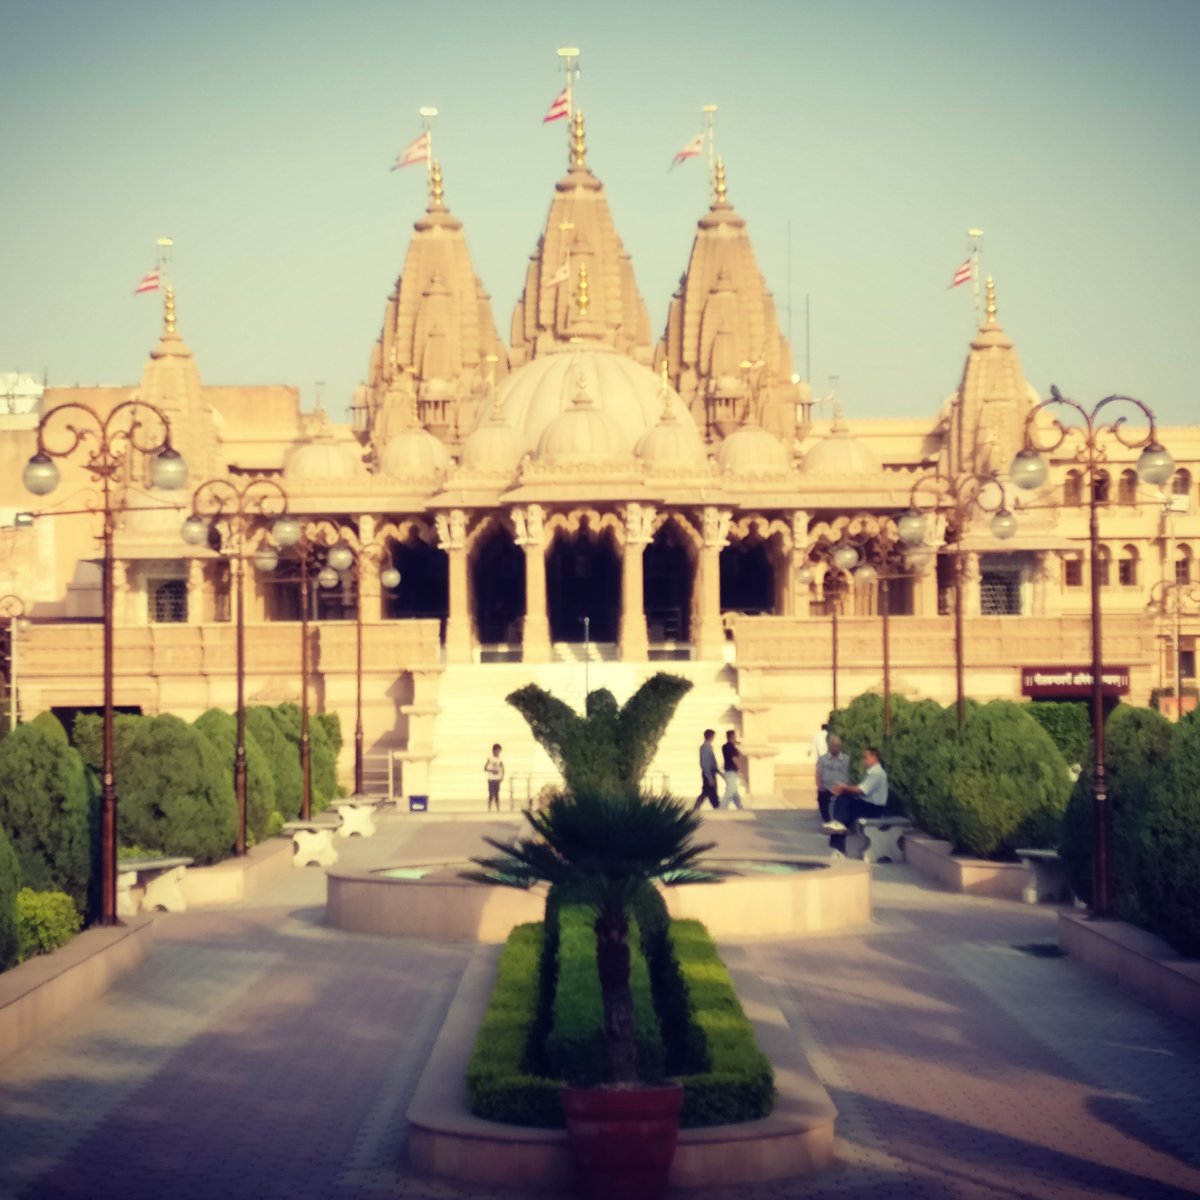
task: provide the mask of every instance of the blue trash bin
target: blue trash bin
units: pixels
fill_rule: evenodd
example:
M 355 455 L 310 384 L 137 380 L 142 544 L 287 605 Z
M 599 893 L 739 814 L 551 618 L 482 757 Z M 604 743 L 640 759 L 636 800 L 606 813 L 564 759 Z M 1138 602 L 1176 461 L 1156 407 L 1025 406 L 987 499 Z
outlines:
M 428 808 L 428 795 L 420 794 L 410 794 L 409 799 L 409 812 L 425 812 Z

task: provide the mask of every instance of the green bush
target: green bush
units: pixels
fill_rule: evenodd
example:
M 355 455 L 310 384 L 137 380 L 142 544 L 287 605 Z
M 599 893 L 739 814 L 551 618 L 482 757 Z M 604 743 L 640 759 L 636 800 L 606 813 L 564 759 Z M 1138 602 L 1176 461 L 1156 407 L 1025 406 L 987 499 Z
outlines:
M 48 723 L 35 721 L 18 727 L 0 746 L 0 827 L 6 832 L 19 861 L 22 884 L 39 891 L 62 891 L 70 896 L 80 912 L 86 911 L 92 864 L 92 840 L 89 825 L 89 793 L 80 756 L 69 744 L 56 718 L 50 717 L 59 732 L 47 731 Z
M 266 755 L 248 728 L 245 732 L 246 771 L 246 801 L 248 837 L 252 843 L 260 841 L 266 836 L 269 817 L 275 806 L 275 780 Z M 193 722 L 195 728 L 212 743 L 227 765 L 230 777 L 234 780 L 237 738 L 237 715 L 210 708 Z
M 37 891 L 23 886 L 17 894 L 16 913 L 21 959 L 25 960 L 36 955 L 50 953 L 72 940 L 81 930 L 81 916 L 72 898 L 64 893 L 55 891 Z
M 278 810 L 274 810 L 268 816 L 264 836 L 269 837 L 277 836 L 283 832 L 284 820 L 283 816 Z
M 500 960 L 497 979 L 485 1018 L 476 1039 L 467 1070 L 468 1105 L 472 1113 L 486 1119 L 544 1128 L 560 1128 L 564 1123 L 560 1097 L 561 1082 L 530 1073 L 527 1063 L 527 1049 L 538 1007 L 539 972 L 543 946 L 543 925 L 529 924 L 516 927 L 510 934 Z
M 56 716 L 48 711 L 43 711 L 27 723 L 39 729 L 53 740 L 62 745 L 69 745 L 69 739 L 65 728 Z
M 188 856 L 203 864 L 229 856 L 236 838 L 236 807 L 231 775 L 220 754 L 206 737 L 176 716 L 165 714 L 118 728 L 116 742 L 119 796 L 118 815 L 118 840 L 123 844 L 134 844 L 169 855 Z
M 950 841 L 956 852 L 985 857 L 1010 857 L 1017 846 L 1052 847 L 1058 844 L 1061 823 L 1071 786 L 1067 764 L 1045 730 L 1028 713 L 1026 705 L 994 700 L 971 710 L 956 742 L 945 794 L 925 810 L 923 826 L 932 834 Z
M 337 795 L 336 772 L 336 754 L 329 739 L 327 725 L 318 719 L 321 714 L 310 714 L 308 726 L 311 772 L 311 810 L 314 814 L 323 811 Z M 299 764 L 302 712 L 298 705 L 286 701 L 270 711 L 280 731 L 288 740 Z
M 275 799 L 276 807 L 285 820 L 294 820 L 300 814 L 302 799 L 302 783 L 298 751 L 283 733 L 271 707 L 267 706 L 252 706 L 246 710 L 247 728 L 267 757 L 275 782 Z
M 19 865 L 16 854 L 4 830 L 0 827 L 0 972 L 8 969 L 20 962 L 20 941 L 17 916 L 17 898 L 20 887 Z
M 1086 701 L 1033 701 L 1028 704 L 1028 712 L 1048 733 L 1068 764 L 1082 764 L 1088 760 L 1091 753 L 1092 739 L 1089 706 Z

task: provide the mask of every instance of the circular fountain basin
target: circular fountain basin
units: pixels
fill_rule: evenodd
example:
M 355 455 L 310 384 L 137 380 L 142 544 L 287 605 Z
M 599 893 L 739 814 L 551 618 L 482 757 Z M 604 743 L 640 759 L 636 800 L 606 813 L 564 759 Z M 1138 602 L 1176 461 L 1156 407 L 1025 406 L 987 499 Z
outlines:
M 542 920 L 546 890 L 484 885 L 460 878 L 471 866 L 468 862 L 410 861 L 368 871 L 331 868 L 327 871 L 327 923 L 333 927 L 358 933 L 492 943 L 504 941 L 515 925 Z M 848 859 L 837 862 L 802 858 L 758 859 L 709 857 L 706 863 L 735 873 L 718 880 L 660 887 L 671 917 L 701 920 L 714 937 L 786 936 L 843 929 L 867 924 L 871 920 L 870 865 Z

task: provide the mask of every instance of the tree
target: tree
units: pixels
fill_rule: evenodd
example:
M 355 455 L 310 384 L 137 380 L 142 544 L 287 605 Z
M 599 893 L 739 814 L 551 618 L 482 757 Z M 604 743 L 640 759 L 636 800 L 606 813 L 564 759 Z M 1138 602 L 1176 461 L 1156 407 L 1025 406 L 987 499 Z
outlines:
M 275 780 L 266 755 L 248 728 L 244 739 L 247 771 L 246 796 L 247 830 L 255 843 L 264 837 L 269 817 L 275 806 Z M 237 737 L 236 715 L 217 709 L 209 709 L 194 721 L 195 728 L 212 743 L 222 757 L 232 779 L 235 765 Z
M 17 912 L 17 897 L 21 884 L 19 867 L 16 855 L 4 831 L 0 827 L 0 972 L 9 969 L 19 961 L 21 952 Z
M 298 752 L 281 730 L 273 709 L 267 706 L 253 706 L 246 710 L 247 729 L 267 756 L 275 782 L 275 806 L 285 820 L 295 820 L 300 811 L 302 799 L 302 781 Z

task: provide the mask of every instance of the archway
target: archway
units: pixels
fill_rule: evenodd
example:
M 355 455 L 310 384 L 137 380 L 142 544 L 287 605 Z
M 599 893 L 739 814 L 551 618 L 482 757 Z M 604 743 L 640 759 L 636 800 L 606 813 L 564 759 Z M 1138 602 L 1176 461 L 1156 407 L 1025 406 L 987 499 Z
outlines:
M 723 549 L 720 556 L 720 607 L 722 611 L 733 611 L 751 614 L 773 614 L 776 610 L 776 594 L 774 570 L 766 542 L 757 536 L 732 543 Z
M 524 552 L 514 544 L 511 534 L 501 526 L 493 525 L 483 533 L 473 551 L 471 559 L 471 592 L 477 639 L 481 645 L 521 642 L 521 625 L 526 609 Z
M 384 590 L 383 610 L 385 619 L 422 618 L 445 619 L 448 613 L 448 560 L 444 551 L 425 542 L 413 530 L 404 540 L 389 540 L 390 563 L 400 572 L 401 578 L 397 588 Z
M 546 566 L 547 605 L 552 641 L 577 643 L 584 640 L 584 617 L 588 618 L 588 635 L 593 642 L 613 642 L 617 641 L 621 569 L 611 533 L 607 530 L 599 536 L 585 526 L 576 532 L 559 531 L 548 552 Z
M 666 520 L 643 553 L 643 603 L 650 644 L 691 641 L 691 627 L 694 567 L 685 536 L 674 520 Z

